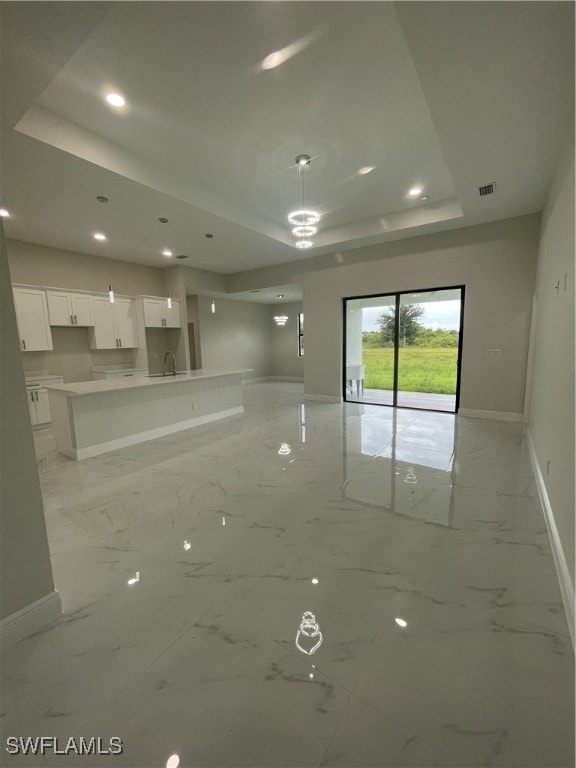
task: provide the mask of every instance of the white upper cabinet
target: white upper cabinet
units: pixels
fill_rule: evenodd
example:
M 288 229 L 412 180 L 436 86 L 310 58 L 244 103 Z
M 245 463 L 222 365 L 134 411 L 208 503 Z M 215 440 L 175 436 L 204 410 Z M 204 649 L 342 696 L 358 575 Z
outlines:
M 114 304 L 114 310 L 116 326 L 116 330 L 121 347 L 134 348 L 138 346 L 138 338 L 136 325 L 134 300 L 131 299 L 117 298 Z
M 93 296 L 94 326 L 90 341 L 91 348 L 98 349 L 125 348 L 133 348 L 138 346 L 138 338 L 135 317 L 133 299 L 117 298 L 112 304 L 107 296 Z
M 163 327 L 162 302 L 158 299 L 143 298 L 143 303 L 145 326 L 148 327 Z
M 94 318 L 92 302 L 92 298 L 91 294 L 72 293 L 64 291 L 47 290 L 47 295 L 50 325 L 57 326 L 69 326 L 73 325 L 82 326 L 94 326 Z
M 181 328 L 180 305 L 180 300 L 172 300 L 172 305 L 169 309 L 166 303 L 164 310 L 165 327 L 172 328 Z
M 22 351 L 44 351 L 53 349 L 46 295 L 45 291 L 31 288 L 14 288 L 14 302 L 19 333 L 20 347 Z
M 143 297 L 143 303 L 145 326 L 151 327 L 177 328 L 181 327 L 180 312 L 180 304 L 179 300 L 171 300 L 172 308 L 168 307 L 167 299 L 158 297 Z
M 102 296 L 93 296 L 94 326 L 90 346 L 96 349 L 104 349 L 115 348 L 119 346 L 114 321 L 113 306 L 108 297 Z

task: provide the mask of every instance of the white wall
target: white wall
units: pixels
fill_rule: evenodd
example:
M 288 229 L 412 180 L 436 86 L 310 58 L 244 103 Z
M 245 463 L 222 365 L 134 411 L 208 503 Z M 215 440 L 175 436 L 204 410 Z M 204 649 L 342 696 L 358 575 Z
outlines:
M 298 280 L 303 283 L 306 320 L 305 390 L 306 394 L 341 397 L 342 333 L 342 297 L 462 285 L 466 287 L 460 408 L 522 414 L 524 409 L 525 376 L 527 360 L 532 299 L 538 243 L 539 216 L 531 215 L 371 247 L 344 253 L 341 263 L 302 274 Z M 502 349 L 502 357 L 486 357 L 487 349 Z M 505 404 L 499 403 L 499 396 L 507 398 Z
M 529 431 L 550 504 L 565 559 L 573 586 L 575 553 L 574 543 L 575 525 L 575 453 L 574 448 L 575 426 L 574 412 L 575 402 L 575 243 L 574 220 L 575 203 L 574 190 L 574 125 L 571 125 L 542 216 L 535 296 L 536 313 L 534 334 L 533 368 L 530 403 Z
M 198 296 L 198 309 L 202 367 L 207 370 L 219 369 L 248 368 L 252 370 L 244 375 L 244 379 L 265 377 L 272 374 L 270 350 L 270 324 L 269 307 L 264 304 L 259 304 L 220 298 L 215 298 L 216 312 L 211 312 L 211 298 L 206 296 Z
M 240 273 L 228 276 L 229 290 L 240 291 L 297 282 L 303 286 L 306 321 L 306 353 L 304 359 L 305 393 L 339 399 L 341 395 L 342 319 L 342 297 L 443 287 L 462 284 L 466 285 L 466 300 L 462 370 L 461 409 L 500 412 L 507 416 L 521 418 L 523 414 L 532 298 L 534 287 L 539 231 L 539 213 L 525 216 L 390 242 L 368 247 Z M 502 357 L 486 357 L 486 349 L 502 349 Z M 500 396 L 507 398 L 504 404 L 498 402 Z
M 165 295 L 167 270 L 126 262 L 19 241 L 8 240 L 7 244 L 10 269 L 13 283 L 21 283 L 99 292 L 106 292 L 111 282 L 117 294 L 134 295 Z
M 298 314 L 303 312 L 303 302 L 294 302 L 275 305 L 269 305 L 269 318 L 271 353 L 271 375 L 280 377 L 303 379 L 303 358 L 298 356 Z M 274 315 L 285 314 L 289 318 L 285 326 L 278 326 L 274 320 Z
M 2 393 L 0 411 L 2 427 L 2 441 L 5 448 L 2 452 L 0 526 L 0 618 L 5 619 L 54 591 L 52 573 L 38 472 L 32 437 L 23 370 L 21 360 L 11 287 L 10 275 L 3 234 L 0 227 L 1 266 L 0 273 L 1 305 L 0 310 L 0 372 Z

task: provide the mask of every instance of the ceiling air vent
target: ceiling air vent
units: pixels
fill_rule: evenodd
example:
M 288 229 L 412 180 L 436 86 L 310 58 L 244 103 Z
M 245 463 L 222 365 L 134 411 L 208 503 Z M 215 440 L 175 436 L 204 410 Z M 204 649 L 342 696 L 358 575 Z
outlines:
M 496 184 L 497 183 L 493 182 L 486 185 L 482 186 L 479 187 L 479 192 L 480 196 L 484 196 L 493 194 L 496 190 Z
M 181 260 L 189 258 L 188 257 L 188 255 L 180 254 L 182 255 L 177 255 L 176 258 Z

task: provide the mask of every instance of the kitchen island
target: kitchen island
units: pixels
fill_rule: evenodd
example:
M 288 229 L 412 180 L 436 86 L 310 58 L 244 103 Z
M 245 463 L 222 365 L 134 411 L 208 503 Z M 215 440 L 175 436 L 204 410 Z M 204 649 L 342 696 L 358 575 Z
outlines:
M 83 459 L 190 428 L 216 420 L 243 413 L 242 398 L 242 374 L 248 370 L 210 371 L 197 370 L 174 375 L 111 379 L 48 386 L 53 431 L 58 451 L 77 460 Z

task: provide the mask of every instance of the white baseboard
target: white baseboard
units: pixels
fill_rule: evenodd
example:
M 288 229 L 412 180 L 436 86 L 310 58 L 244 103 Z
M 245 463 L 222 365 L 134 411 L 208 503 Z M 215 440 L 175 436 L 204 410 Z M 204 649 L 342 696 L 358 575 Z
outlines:
M 520 413 L 470 409 L 460 408 L 457 415 L 462 416 L 475 418 L 492 419 L 519 422 L 524 421 L 524 414 Z
M 3 651 L 21 639 L 35 632 L 62 614 L 62 605 L 59 593 L 55 590 L 20 610 L 3 619 L 0 623 L 0 647 Z
M 574 588 L 559 535 L 545 484 L 543 475 L 539 465 L 532 437 L 529 431 L 527 431 L 527 444 L 543 510 L 555 564 L 559 584 L 573 647 L 575 643 L 575 601 Z
M 236 406 L 225 410 L 148 430 L 83 448 L 71 449 L 68 455 L 77 460 L 85 459 L 111 451 L 116 450 L 171 434 L 239 414 L 244 412 L 243 406 Z
M 304 393 L 303 398 L 306 400 L 316 401 L 342 404 L 342 397 L 336 396 L 332 396 L 317 394 L 312 394 Z
M 304 380 L 303 377 L 277 376 L 267 376 L 263 377 L 247 379 L 242 381 L 242 385 L 257 383 L 267 382 L 274 381 L 297 382 L 303 383 Z

